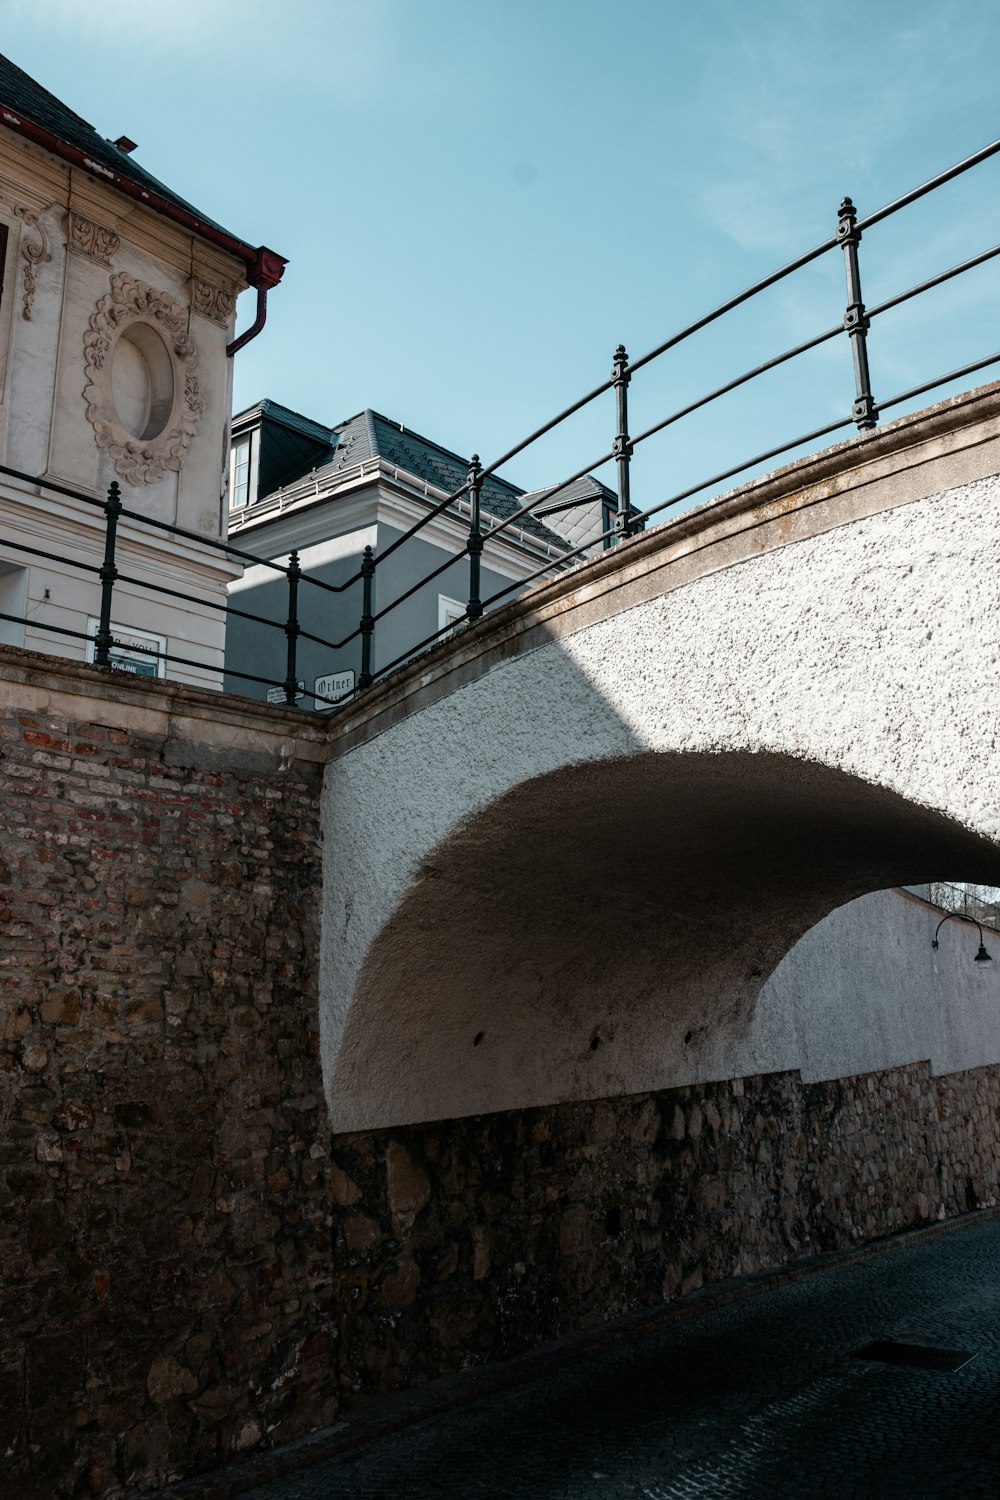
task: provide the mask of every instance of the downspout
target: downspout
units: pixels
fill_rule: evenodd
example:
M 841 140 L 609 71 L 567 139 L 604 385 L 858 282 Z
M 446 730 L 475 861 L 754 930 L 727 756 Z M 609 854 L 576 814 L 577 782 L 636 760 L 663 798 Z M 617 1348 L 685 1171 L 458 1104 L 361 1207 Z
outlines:
M 248 284 L 257 288 L 257 304 L 255 320 L 240 336 L 227 345 L 226 355 L 231 358 L 260 333 L 266 322 L 267 292 L 281 281 L 287 260 L 262 245 L 257 252 L 256 260 L 248 267 L 247 276 Z

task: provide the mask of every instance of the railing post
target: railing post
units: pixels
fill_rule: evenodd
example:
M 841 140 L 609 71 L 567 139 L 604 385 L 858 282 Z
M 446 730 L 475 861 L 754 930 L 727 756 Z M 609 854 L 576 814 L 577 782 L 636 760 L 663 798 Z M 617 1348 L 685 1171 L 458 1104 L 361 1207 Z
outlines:
M 286 678 L 284 683 L 285 705 L 293 705 L 297 702 L 298 690 L 296 657 L 297 653 L 297 640 L 300 633 L 300 627 L 297 611 L 297 595 L 298 583 L 302 573 L 298 551 L 293 549 L 290 555 L 287 571 L 288 589 L 288 614 L 284 628 L 287 640 Z
M 109 653 L 114 639 L 111 628 L 113 590 L 118 574 L 115 560 L 117 523 L 122 510 L 120 487 L 117 481 L 112 480 L 104 506 L 106 517 L 106 531 L 104 560 L 99 572 L 102 588 L 99 624 L 95 637 L 95 665 L 106 670 L 110 668 Z
M 861 235 L 857 228 L 856 209 L 850 197 L 844 197 L 839 208 L 837 236 L 844 248 L 848 303 L 844 318 L 844 326 L 851 340 L 856 386 L 856 398 L 853 404 L 853 417 L 860 431 L 875 428 L 877 420 L 877 409 L 872 394 L 866 342 L 869 320 L 866 315 L 861 290 L 858 251 Z
M 629 467 L 632 451 L 632 447 L 628 434 L 627 390 L 631 378 L 626 351 L 620 343 L 614 354 L 613 372 L 616 404 L 616 433 L 613 448 L 617 469 L 617 510 L 615 522 L 615 540 L 625 540 L 632 536 Z
M 484 543 L 481 531 L 481 466 L 478 454 L 474 454 L 470 462 L 469 477 L 470 509 L 470 525 L 468 542 L 469 562 L 469 598 L 465 615 L 470 622 L 482 617 L 483 607 L 480 596 L 481 588 L 481 559 Z
M 372 587 L 375 568 L 374 554 L 371 546 L 367 545 L 364 550 L 361 571 L 363 586 L 363 609 L 360 623 L 361 641 L 361 670 L 357 684 L 359 689 L 365 689 L 372 684 L 371 652 L 374 623 L 372 604 Z

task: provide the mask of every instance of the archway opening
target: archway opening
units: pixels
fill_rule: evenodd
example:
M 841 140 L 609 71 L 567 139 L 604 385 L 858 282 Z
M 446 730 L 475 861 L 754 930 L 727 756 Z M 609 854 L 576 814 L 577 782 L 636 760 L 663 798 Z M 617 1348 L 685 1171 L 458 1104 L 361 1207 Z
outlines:
M 644 755 L 572 767 L 524 784 L 460 827 L 422 866 L 402 903 L 374 942 L 358 981 L 328 1092 L 336 1124 L 361 1128 L 624 1094 L 758 1070 L 769 1061 L 755 1006 L 764 982 L 801 936 L 834 909 L 867 892 L 919 882 L 948 871 L 986 882 L 1000 878 L 1000 850 L 947 817 L 831 768 L 771 754 Z

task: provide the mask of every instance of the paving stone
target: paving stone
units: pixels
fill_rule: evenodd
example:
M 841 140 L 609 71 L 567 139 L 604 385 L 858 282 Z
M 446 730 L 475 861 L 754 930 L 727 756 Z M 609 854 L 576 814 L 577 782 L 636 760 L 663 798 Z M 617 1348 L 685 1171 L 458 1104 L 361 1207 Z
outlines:
M 781 1285 L 561 1368 L 257 1488 L 240 1490 L 247 1500 L 595 1500 L 957 1500 L 996 1500 L 1000 1483 L 1000 1218 L 971 1221 L 932 1238 Z M 854 1360 L 851 1351 L 876 1337 L 971 1350 L 977 1357 L 961 1371 L 946 1373 Z

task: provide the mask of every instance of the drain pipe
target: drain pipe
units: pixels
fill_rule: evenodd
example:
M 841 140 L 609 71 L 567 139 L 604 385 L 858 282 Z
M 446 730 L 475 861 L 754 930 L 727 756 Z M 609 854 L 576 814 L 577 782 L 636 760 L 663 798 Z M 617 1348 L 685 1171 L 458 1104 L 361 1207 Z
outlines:
M 260 333 L 266 322 L 267 292 L 280 282 L 288 260 L 262 245 L 258 248 L 256 260 L 248 267 L 247 276 L 248 284 L 257 288 L 257 306 L 255 319 L 252 325 L 237 338 L 227 345 L 226 355 L 231 358 Z

